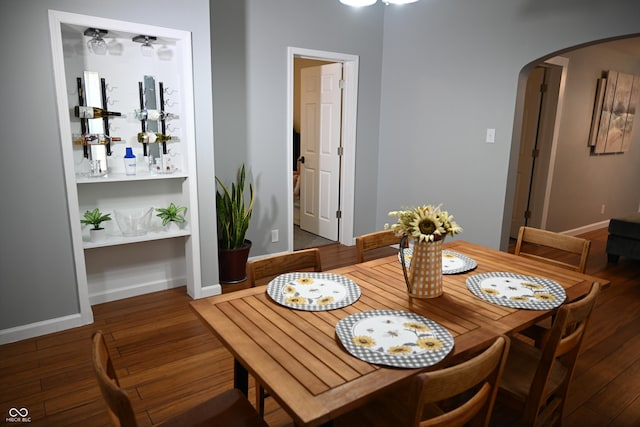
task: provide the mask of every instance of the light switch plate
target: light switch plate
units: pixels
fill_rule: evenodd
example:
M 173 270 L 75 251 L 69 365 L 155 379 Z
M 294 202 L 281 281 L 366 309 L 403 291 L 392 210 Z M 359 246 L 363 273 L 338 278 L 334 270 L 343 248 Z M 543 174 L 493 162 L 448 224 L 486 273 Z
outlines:
M 495 141 L 495 129 L 493 128 L 487 128 L 486 137 L 486 143 L 494 143 Z

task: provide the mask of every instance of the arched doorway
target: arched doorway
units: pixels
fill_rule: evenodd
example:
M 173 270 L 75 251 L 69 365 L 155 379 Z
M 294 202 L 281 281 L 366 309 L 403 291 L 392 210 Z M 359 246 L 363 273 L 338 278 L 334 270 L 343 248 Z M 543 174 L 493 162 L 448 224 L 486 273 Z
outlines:
M 570 234 L 577 234 L 605 227 L 610 216 L 638 210 L 637 201 L 624 200 L 626 181 L 619 185 L 619 175 L 634 174 L 626 170 L 622 173 L 611 163 L 624 161 L 627 169 L 635 167 L 628 162 L 636 157 L 628 154 L 622 155 L 594 156 L 588 145 L 597 81 L 604 70 L 622 68 L 617 71 L 639 75 L 640 37 L 631 37 L 626 39 L 601 41 L 556 53 L 567 59 L 567 64 L 558 63 L 560 57 L 542 58 L 529 64 L 522 69 L 516 103 L 511 158 L 509 172 L 509 183 L 513 186 L 507 193 L 507 201 L 503 226 L 502 247 L 506 248 L 515 225 L 514 220 L 518 203 L 522 204 L 522 197 L 518 197 L 518 189 L 529 185 L 517 184 L 519 158 L 522 150 L 530 150 L 521 139 L 527 125 L 525 117 L 527 86 L 530 76 L 537 67 L 547 67 L 550 60 L 572 72 L 560 82 L 561 93 L 565 88 L 567 95 L 558 97 L 557 116 L 550 135 L 551 147 L 546 157 L 536 159 L 536 166 L 541 166 L 548 171 L 537 190 L 544 195 L 537 207 L 539 216 L 529 225 Z

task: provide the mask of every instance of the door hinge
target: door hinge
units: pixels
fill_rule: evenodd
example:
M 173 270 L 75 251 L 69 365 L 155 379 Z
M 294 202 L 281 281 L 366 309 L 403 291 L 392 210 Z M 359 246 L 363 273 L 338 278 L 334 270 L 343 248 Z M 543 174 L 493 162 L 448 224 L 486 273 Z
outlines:
M 345 81 L 344 79 L 340 79 L 338 84 L 340 89 L 344 89 L 345 87 Z
M 343 156 L 344 154 L 344 148 L 345 147 L 341 146 L 340 147 L 339 146 L 337 150 L 338 152 L 338 156 Z
M 341 219 L 342 217 L 342 212 L 341 210 L 337 210 L 336 213 L 336 217 L 337 219 Z
M 532 152 L 532 156 L 533 158 L 537 158 L 539 155 L 539 150 L 537 149 L 533 149 Z
M 524 212 L 524 218 L 526 219 L 530 219 L 531 217 L 531 212 L 532 211 L 528 210 Z

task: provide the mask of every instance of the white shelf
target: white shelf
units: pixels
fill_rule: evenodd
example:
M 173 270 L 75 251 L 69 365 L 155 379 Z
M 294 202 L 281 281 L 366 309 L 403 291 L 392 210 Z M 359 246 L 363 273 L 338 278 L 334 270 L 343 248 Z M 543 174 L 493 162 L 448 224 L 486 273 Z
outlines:
M 190 230 L 180 230 L 173 232 L 168 231 L 150 232 L 143 235 L 137 236 L 108 235 L 106 242 L 96 243 L 90 242 L 87 237 L 85 240 L 83 237 L 83 249 L 90 249 L 113 246 L 135 243 L 180 237 L 188 236 L 191 235 Z
M 177 172 L 169 174 L 152 174 L 144 172 L 133 175 L 129 175 L 114 173 L 110 173 L 104 176 L 96 177 L 91 177 L 80 175 L 76 175 L 76 184 L 91 184 L 113 182 L 140 181 L 149 180 L 178 179 L 183 179 L 188 177 L 188 175 L 182 172 Z

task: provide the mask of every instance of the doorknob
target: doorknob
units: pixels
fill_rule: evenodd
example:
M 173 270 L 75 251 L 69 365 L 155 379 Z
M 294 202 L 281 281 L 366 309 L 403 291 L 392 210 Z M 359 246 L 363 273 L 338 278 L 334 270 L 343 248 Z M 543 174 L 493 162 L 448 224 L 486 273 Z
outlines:
M 305 162 L 305 157 L 303 156 L 301 156 L 300 161 L 303 165 Z

